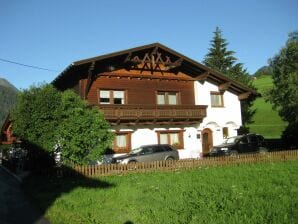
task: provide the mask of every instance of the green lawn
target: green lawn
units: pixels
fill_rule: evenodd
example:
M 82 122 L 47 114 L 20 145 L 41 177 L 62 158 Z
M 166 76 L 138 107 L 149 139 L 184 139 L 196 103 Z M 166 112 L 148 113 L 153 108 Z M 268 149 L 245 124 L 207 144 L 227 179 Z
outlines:
M 279 117 L 278 112 L 272 109 L 272 105 L 268 102 L 265 102 L 264 98 L 260 97 L 255 100 L 253 107 L 255 109 L 257 109 L 256 113 L 253 118 L 254 123 L 250 125 L 249 124 L 250 130 L 251 131 L 249 132 L 262 134 L 264 137 L 269 138 L 280 138 L 281 135 L 283 130 L 284 130 L 287 125 L 287 123 L 285 122 Z M 265 92 L 265 91 L 272 87 L 272 80 L 270 76 L 263 76 L 254 81 L 254 83 L 258 90 L 263 96 Z
M 208 168 L 177 172 L 159 173 L 135 174 L 94 179 L 53 179 L 45 177 L 38 179 L 28 179 L 25 186 L 28 191 L 53 224 L 58 223 L 133 223 L 138 224 L 155 223 L 238 223 L 297 223 L 298 217 L 298 161 L 285 162 L 266 164 L 231 166 L 220 168 Z

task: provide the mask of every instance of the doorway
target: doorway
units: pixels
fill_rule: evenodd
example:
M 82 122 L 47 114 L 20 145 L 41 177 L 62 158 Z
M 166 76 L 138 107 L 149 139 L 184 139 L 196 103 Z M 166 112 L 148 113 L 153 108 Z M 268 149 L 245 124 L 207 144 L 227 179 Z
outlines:
M 213 143 L 212 130 L 208 128 L 207 128 L 202 131 L 202 147 L 203 151 L 202 149 L 203 156 L 207 155 L 209 153 L 213 146 Z

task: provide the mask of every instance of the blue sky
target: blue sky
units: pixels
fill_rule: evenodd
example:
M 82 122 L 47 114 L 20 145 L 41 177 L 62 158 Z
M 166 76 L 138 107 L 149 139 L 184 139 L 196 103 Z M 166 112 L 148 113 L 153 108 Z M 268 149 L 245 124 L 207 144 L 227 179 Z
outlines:
M 268 59 L 276 54 L 286 41 L 288 33 L 298 29 L 298 0 L 253 0 L 247 1 L 223 0 L 153 0 L 149 1 L 141 0 L 80 0 L 35 0 L 18 1 L 14 0 L 0 0 L 0 58 L 25 64 L 56 70 L 57 72 L 44 71 L 21 66 L 0 61 L 0 77 L 5 78 L 18 88 L 27 88 L 31 85 L 45 81 L 50 82 L 73 61 L 108 53 L 155 42 L 159 42 L 201 63 L 208 50 L 216 25 L 222 29 L 224 38 L 229 41 L 229 49 L 236 52 L 236 56 L 244 65 L 250 73 L 254 73 L 260 67 L 267 64 Z

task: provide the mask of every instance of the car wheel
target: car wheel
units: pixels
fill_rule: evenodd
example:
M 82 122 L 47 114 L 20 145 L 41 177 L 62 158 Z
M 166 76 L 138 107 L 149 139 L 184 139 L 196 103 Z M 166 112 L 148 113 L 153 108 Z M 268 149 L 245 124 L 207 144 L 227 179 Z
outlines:
M 128 164 L 135 164 L 137 162 L 134 160 L 130 161 L 129 160 Z
M 136 162 L 138 161 L 133 160 L 132 161 L 128 161 L 127 166 L 128 164 L 128 170 L 136 170 L 137 169 Z
M 234 157 L 238 155 L 238 151 L 234 150 L 230 151 L 230 156 L 233 156 Z
M 260 147 L 259 149 L 259 153 L 262 154 L 266 154 L 268 151 L 268 149 L 264 147 Z
M 175 159 L 173 157 L 170 157 L 166 158 L 166 161 L 173 161 Z

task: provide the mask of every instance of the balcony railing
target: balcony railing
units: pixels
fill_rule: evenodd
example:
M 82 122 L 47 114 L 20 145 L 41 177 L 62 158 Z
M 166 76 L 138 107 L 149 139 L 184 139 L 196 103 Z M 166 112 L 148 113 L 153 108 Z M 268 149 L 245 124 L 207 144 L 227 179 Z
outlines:
M 104 114 L 106 119 L 113 125 L 123 123 L 171 123 L 196 123 L 201 122 L 206 115 L 206 110 L 207 106 L 199 105 L 166 105 L 162 106 L 158 105 L 97 105 Z

